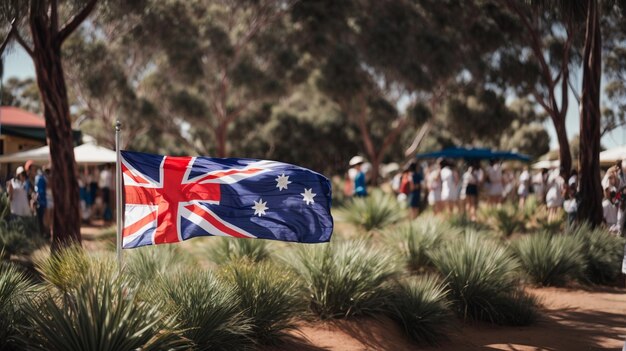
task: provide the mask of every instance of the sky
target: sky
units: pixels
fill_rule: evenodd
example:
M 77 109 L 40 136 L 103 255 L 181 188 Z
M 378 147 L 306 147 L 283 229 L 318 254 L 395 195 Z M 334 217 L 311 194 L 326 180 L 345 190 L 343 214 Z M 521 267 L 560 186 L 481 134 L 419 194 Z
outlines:
M 4 80 L 14 77 L 22 78 L 34 77 L 34 67 L 30 58 L 21 48 L 15 47 L 13 50 L 5 55 L 5 69 Z M 566 119 L 566 127 L 569 138 L 579 134 L 579 115 L 578 106 L 571 90 L 569 99 L 570 105 Z M 621 127 L 605 135 L 602 140 L 602 145 L 606 148 L 610 148 L 622 145 L 626 145 L 626 127 Z M 558 143 L 552 122 L 548 119 L 544 124 L 546 129 L 550 135 L 551 139 L 551 149 L 558 149 Z M 581 86 L 581 75 L 579 74 L 574 77 L 576 86 Z

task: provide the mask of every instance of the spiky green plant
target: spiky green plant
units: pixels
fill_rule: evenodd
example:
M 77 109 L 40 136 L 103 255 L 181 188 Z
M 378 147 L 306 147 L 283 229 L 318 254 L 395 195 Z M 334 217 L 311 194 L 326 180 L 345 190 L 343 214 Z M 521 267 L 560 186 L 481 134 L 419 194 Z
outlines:
M 94 268 L 94 264 L 105 267 L 108 265 L 91 259 L 88 253 L 78 245 L 72 245 L 49 255 L 48 257 L 36 259 L 34 264 L 44 280 L 62 291 L 67 291 L 78 286 L 87 278 L 92 275 Z M 111 261 L 110 265 L 112 271 L 115 266 Z
M 582 251 L 586 262 L 586 267 L 584 274 L 587 281 L 598 284 L 605 284 L 613 282 L 618 278 L 621 272 L 621 266 L 625 243 L 623 239 L 601 228 L 592 229 L 587 223 L 581 225 L 570 229 L 568 234 L 579 239 L 582 243 L 583 247 Z
M 3 251 L 3 255 L 0 255 L 0 259 L 4 258 L 7 259 L 12 255 L 26 255 L 30 254 L 35 250 L 44 244 L 44 240 L 36 232 L 26 233 L 14 225 L 10 225 L 5 222 L 0 222 L 0 251 Z
M 7 263 L 0 263 L 0 350 L 18 350 L 27 348 L 21 336 L 25 326 L 25 307 L 29 301 L 33 298 L 36 292 L 36 286 L 20 271 L 14 265 Z
M 319 245 L 299 247 L 286 259 L 286 263 L 291 264 L 302 279 L 310 299 L 310 310 L 323 319 L 348 317 L 356 315 L 370 315 L 382 312 L 388 296 L 388 291 L 385 287 L 386 282 L 395 277 L 398 272 L 398 263 L 393 255 L 385 251 L 369 246 L 364 240 L 357 240 Z
M 297 329 L 295 318 L 305 310 L 304 297 L 299 281 L 295 275 L 270 262 L 258 263 L 243 259 L 245 260 L 234 261 L 223 267 L 220 273 L 222 279 L 234 288 L 239 299 L 241 308 L 252 323 L 252 337 L 261 344 L 277 344 L 289 336 L 288 332 Z
M 445 337 L 450 325 L 451 315 L 449 308 L 451 303 L 447 300 L 447 289 L 435 276 L 423 276 L 418 278 L 413 278 L 399 282 L 393 290 L 388 303 L 388 315 L 400 325 L 405 333 L 412 340 L 419 343 L 436 344 Z
M 178 247 L 170 245 L 152 246 L 143 248 L 132 252 L 127 255 L 127 260 L 125 268 L 129 276 L 140 282 L 149 283 L 154 282 L 156 278 L 176 269 L 182 266 L 190 261 L 189 256 L 184 254 Z
M 562 285 L 571 279 L 581 278 L 586 268 L 585 257 L 583 253 L 583 244 L 581 240 L 573 236 L 561 235 L 554 235 L 544 232 L 524 237 L 512 243 L 512 249 L 514 253 L 519 259 L 524 270 L 534 283 L 545 286 L 556 285 Z
M 360 227 L 368 231 L 384 228 L 389 225 L 397 222 L 406 217 L 406 212 L 393 196 L 386 194 L 381 191 L 373 191 L 368 197 L 358 198 L 354 198 L 346 204 L 343 208 L 339 210 L 339 218 L 342 220 Z
M 494 209 L 491 214 L 491 220 L 493 224 L 494 230 L 496 230 L 504 236 L 507 237 L 511 236 L 514 233 L 523 229 L 525 221 L 521 217 L 522 213 L 518 213 L 517 209 L 508 206 Z
M 179 327 L 176 323 L 174 317 L 166 314 L 160 301 L 143 301 L 137 298 L 137 288 L 126 280 L 116 277 L 112 277 L 108 271 L 96 271 L 83 279 L 77 286 L 72 287 L 60 296 L 50 291 L 30 306 L 27 314 L 32 330 L 29 341 L 29 349 L 55 351 L 89 350 L 98 351 L 114 350 L 118 351 L 145 350 L 182 350 L 189 349 L 191 344 L 180 336 Z
M 525 326 L 534 323 L 538 317 L 538 307 L 539 303 L 535 297 L 526 293 L 523 289 L 519 288 L 511 293 L 497 295 L 492 301 L 495 310 L 499 311 L 499 316 L 496 322 L 500 324 L 515 326 Z
M 165 302 L 165 310 L 170 314 L 176 315 L 179 323 L 184 329 L 184 336 L 193 341 L 197 350 L 245 350 L 251 348 L 253 344 L 251 336 L 253 332 L 253 325 L 240 309 L 241 299 L 237 296 L 235 288 L 219 280 L 210 272 L 201 270 L 186 272 L 179 271 L 159 278 L 152 298 Z
M 453 305 L 458 315 L 466 319 L 482 320 L 494 323 L 505 323 L 504 313 L 495 302 L 503 296 L 510 295 L 516 290 L 519 264 L 504 247 L 474 232 L 467 232 L 464 238 L 451 242 L 437 250 L 431 257 L 434 264 L 448 285 Z
M 244 258 L 254 262 L 260 262 L 264 260 L 269 259 L 271 254 L 266 240 L 235 239 L 231 238 L 215 238 L 216 242 L 208 248 L 208 258 L 212 261 L 218 264 L 224 264 L 232 261 L 236 261 Z
M 420 271 L 426 267 L 433 266 L 429 255 L 447 239 L 456 237 L 462 235 L 461 230 L 435 217 L 423 217 L 416 221 L 408 222 L 393 228 L 387 232 L 385 236 L 387 244 L 402 257 L 408 269 L 414 271 Z

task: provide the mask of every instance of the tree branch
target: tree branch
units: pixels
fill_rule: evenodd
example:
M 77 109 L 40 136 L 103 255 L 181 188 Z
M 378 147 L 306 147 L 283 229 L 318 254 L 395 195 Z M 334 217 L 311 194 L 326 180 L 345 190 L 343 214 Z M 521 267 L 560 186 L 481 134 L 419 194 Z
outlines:
M 8 44 L 10 40 L 12 35 L 13 35 L 13 31 L 11 30 L 6 36 L 1 45 L 0 46 L 0 57 L 4 52 L 4 51 Z
M 50 26 L 53 33 L 57 33 L 58 31 L 58 0 L 51 0 L 51 5 Z
M 64 26 L 59 32 L 59 38 L 61 43 L 66 40 L 69 35 L 73 33 L 88 16 L 92 12 L 95 7 L 97 0 L 90 0 L 85 7 Z
M 33 57 L 34 55 L 34 50 L 30 47 L 19 33 L 16 27 L 12 23 L 12 31 L 14 36 L 17 41 L 29 55 L 29 56 Z

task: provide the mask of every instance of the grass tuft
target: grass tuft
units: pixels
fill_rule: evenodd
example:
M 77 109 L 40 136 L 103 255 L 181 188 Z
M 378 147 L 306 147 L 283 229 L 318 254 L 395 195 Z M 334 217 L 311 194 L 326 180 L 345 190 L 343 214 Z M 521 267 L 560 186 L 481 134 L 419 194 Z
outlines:
M 450 324 L 451 314 L 449 309 L 450 303 L 447 299 L 447 288 L 434 276 L 424 276 L 417 278 L 412 278 L 399 282 L 389 299 L 388 308 L 388 315 L 400 325 L 407 336 L 412 340 L 418 343 L 424 343 L 434 345 L 445 338 Z
M 269 249 L 267 240 L 254 239 L 213 238 L 218 241 L 208 248 L 208 258 L 217 264 L 224 264 L 242 259 L 246 259 L 253 262 L 260 262 L 270 258 L 271 254 Z
M 406 217 L 406 212 L 393 196 L 386 194 L 381 191 L 373 191 L 368 197 L 360 198 L 354 198 L 339 210 L 339 219 L 360 227 L 368 231 L 382 229 L 389 225 L 397 222 Z
M 534 283 L 545 286 L 564 285 L 568 280 L 581 278 L 586 268 L 585 257 L 583 253 L 583 242 L 574 236 L 560 235 L 554 235 L 545 232 L 526 236 L 512 243 L 512 247 L 513 251 L 520 261 L 524 270 Z
M 384 287 L 390 279 L 396 277 L 398 270 L 398 265 L 394 256 L 385 251 L 371 247 L 364 241 L 358 240 L 312 246 L 306 246 L 296 249 L 292 256 L 287 258 L 287 263 L 291 264 L 304 282 L 307 293 L 310 297 L 310 310 L 322 319 L 335 318 L 342 318 L 360 315 L 371 315 L 384 312 L 384 308 L 389 291 Z
M 283 268 L 269 262 L 257 263 L 247 260 L 235 261 L 223 267 L 220 275 L 227 284 L 233 287 L 239 299 L 239 306 L 252 325 L 252 337 L 261 344 L 277 344 L 289 336 L 288 332 L 297 329 L 295 318 L 305 310 L 304 297 L 299 282 L 293 274 L 286 272 Z

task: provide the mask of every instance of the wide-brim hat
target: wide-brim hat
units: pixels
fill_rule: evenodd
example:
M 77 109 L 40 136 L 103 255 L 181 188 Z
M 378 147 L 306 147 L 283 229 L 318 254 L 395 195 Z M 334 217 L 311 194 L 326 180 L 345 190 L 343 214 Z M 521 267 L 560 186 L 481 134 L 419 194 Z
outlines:
M 363 157 L 359 156 L 355 156 L 351 158 L 349 162 L 349 166 L 355 166 L 361 164 L 365 162 L 365 160 Z

